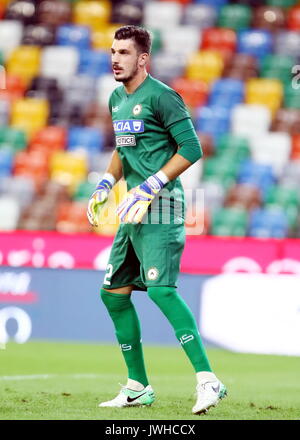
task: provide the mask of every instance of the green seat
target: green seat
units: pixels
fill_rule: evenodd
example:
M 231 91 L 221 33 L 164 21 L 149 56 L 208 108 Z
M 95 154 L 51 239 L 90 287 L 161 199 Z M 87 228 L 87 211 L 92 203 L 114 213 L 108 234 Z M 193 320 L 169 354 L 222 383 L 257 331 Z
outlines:
M 150 29 L 150 34 L 151 32 L 152 38 L 151 53 L 154 54 L 158 52 L 162 48 L 162 44 L 161 33 L 159 29 Z
M 203 172 L 203 181 L 214 181 L 223 185 L 226 189 L 230 187 L 235 182 L 239 166 L 237 161 L 231 157 L 219 157 L 214 157 L 208 158 L 204 161 Z
M 275 207 L 279 208 L 284 209 L 287 215 L 290 227 L 296 227 L 299 213 L 300 201 L 300 197 L 298 189 L 294 188 L 284 187 L 279 185 L 269 188 L 265 196 L 265 205 L 268 207 Z
M 3 66 L 5 62 L 4 60 L 4 56 L 3 51 L 0 50 L 0 65 L 2 65 Z
M 242 237 L 246 236 L 247 231 L 248 215 L 247 211 L 243 209 L 239 208 L 221 208 L 212 215 L 211 234 L 217 236 L 231 236 Z
M 290 84 L 292 77 L 292 68 L 296 63 L 296 59 L 292 57 L 279 55 L 275 54 L 276 55 L 268 55 L 263 58 L 260 65 L 260 76 L 264 78 L 275 78 L 281 80 L 285 84 Z
M 272 6 L 284 8 L 288 8 L 293 6 L 296 5 L 298 0 L 267 0 L 266 3 L 267 5 Z
M 252 15 L 252 11 L 250 7 L 246 5 L 232 4 L 228 4 L 230 5 L 225 5 L 221 8 L 220 13 L 218 19 L 218 26 L 221 27 L 234 29 L 236 31 L 249 28 L 251 23 Z
M 95 190 L 95 183 L 91 183 L 87 181 L 84 181 L 78 185 L 73 196 L 74 200 L 79 201 L 84 201 L 89 199 L 91 195 Z
M 26 147 L 27 143 L 27 138 L 25 132 L 21 130 L 9 127 L 3 126 L 5 127 L 0 127 L 0 148 L 5 147 L 7 147 L 13 150 L 14 152 L 22 150 Z
M 232 161 L 236 160 L 240 162 L 241 161 L 249 157 L 251 153 L 250 150 L 249 143 L 248 139 L 238 136 L 233 135 L 228 133 L 223 135 L 217 140 L 216 145 L 216 153 L 217 157 L 225 157 Z
M 293 83 L 290 81 L 284 88 L 284 107 L 289 108 L 291 108 L 300 109 L 300 86 L 299 88 L 293 87 Z

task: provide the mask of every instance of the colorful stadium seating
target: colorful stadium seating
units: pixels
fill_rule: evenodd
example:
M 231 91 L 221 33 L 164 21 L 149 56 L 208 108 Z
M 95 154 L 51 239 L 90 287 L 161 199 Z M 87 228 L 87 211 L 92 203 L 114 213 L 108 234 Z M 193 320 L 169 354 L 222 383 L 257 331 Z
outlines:
M 114 146 L 114 137 L 107 102 L 110 94 L 118 84 L 111 73 L 110 49 L 115 30 L 124 24 L 144 25 L 152 32 L 153 42 L 149 72 L 176 90 L 183 98 L 191 115 L 205 156 L 182 181 L 185 187 L 202 188 L 204 192 L 205 208 L 201 214 L 204 220 L 204 233 L 222 236 L 283 237 L 300 237 L 300 81 L 298 77 L 300 58 L 300 2 L 296 0 L 128 0 L 121 1 L 87 0 L 2 0 L 0 7 L 0 230 L 26 229 L 55 230 L 67 233 L 91 232 L 92 228 L 86 220 L 86 204 L 96 182 L 104 171 Z M 114 234 L 118 223 L 104 225 L 94 231 L 101 234 Z M 187 222 L 191 228 L 195 227 L 192 202 L 188 197 Z M 123 189 L 118 187 L 114 193 L 119 198 Z

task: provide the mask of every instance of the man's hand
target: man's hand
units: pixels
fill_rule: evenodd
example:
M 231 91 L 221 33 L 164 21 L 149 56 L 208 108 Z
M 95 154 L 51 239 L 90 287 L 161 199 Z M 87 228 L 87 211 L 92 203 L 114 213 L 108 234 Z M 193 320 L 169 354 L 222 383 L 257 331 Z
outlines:
M 90 223 L 94 226 L 98 226 L 99 211 L 107 201 L 109 192 L 112 188 L 112 184 L 108 180 L 104 179 L 99 182 L 95 192 L 91 196 L 88 203 L 87 214 L 88 219 Z
M 162 189 L 164 185 L 162 181 L 155 175 L 151 176 L 145 181 L 140 185 L 132 189 L 126 194 L 125 198 L 117 208 L 117 213 L 122 223 L 140 223 L 142 220 L 148 209 L 150 204 L 158 192 Z

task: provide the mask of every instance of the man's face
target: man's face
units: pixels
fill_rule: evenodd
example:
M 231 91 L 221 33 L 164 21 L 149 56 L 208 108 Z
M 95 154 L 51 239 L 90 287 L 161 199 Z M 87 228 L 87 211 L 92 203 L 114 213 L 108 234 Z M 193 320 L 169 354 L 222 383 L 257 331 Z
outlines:
M 129 81 L 134 78 L 138 71 L 138 64 L 139 56 L 136 49 L 133 39 L 119 40 L 114 39 L 111 50 L 111 54 L 112 66 L 114 77 L 116 81 L 120 81 L 125 83 Z

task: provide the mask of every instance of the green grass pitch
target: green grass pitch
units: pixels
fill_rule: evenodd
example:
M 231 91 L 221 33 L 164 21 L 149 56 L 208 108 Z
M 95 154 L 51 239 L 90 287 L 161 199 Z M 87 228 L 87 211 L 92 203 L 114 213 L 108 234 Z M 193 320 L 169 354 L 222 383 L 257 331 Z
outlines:
M 0 351 L 0 420 L 42 419 L 47 420 L 98 420 L 195 420 L 199 418 L 209 420 L 300 420 L 300 358 L 292 357 L 240 354 L 218 349 L 208 349 L 208 354 L 215 372 L 227 386 L 229 394 L 216 408 L 211 409 L 207 415 L 195 416 L 190 413 L 195 401 L 195 378 L 192 368 L 180 347 L 161 347 L 144 346 L 145 356 L 150 382 L 155 391 L 157 399 L 151 407 L 114 409 L 97 407 L 99 402 L 113 398 L 120 391 L 119 383 L 126 383 L 126 371 L 118 345 L 77 344 L 56 342 L 30 342 L 23 345 L 12 343 L 7 344 L 6 349 Z

